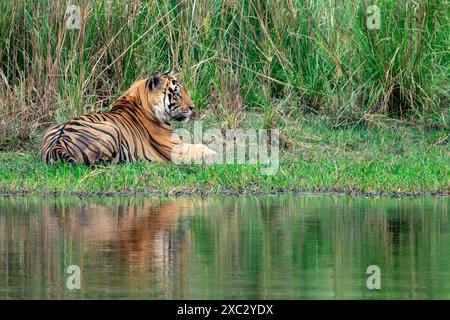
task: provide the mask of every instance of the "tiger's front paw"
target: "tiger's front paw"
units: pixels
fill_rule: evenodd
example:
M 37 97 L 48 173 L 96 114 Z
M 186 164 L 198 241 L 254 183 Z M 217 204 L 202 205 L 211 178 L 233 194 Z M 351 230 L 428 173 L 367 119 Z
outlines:
M 212 158 L 215 158 L 217 155 L 217 153 L 213 150 L 206 147 L 206 150 L 204 152 L 204 156 Z
M 199 146 L 200 156 L 202 160 L 203 160 L 205 164 L 212 164 L 217 155 L 216 151 L 213 150 L 208 148 L 206 145 L 201 145 Z

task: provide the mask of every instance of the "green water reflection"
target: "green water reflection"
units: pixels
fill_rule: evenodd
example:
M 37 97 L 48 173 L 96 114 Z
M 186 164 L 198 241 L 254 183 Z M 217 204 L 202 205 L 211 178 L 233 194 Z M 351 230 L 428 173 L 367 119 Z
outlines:
M 52 198 L 0 197 L 0 298 L 57 299 L 129 298 L 146 299 L 354 299 L 450 299 L 450 230 L 448 198 L 384 199 L 354 198 L 343 196 L 287 196 L 191 198 L 168 199 L 164 198 Z M 78 265 L 81 269 L 81 290 L 69 290 L 66 286 L 68 265 Z M 368 265 L 378 265 L 381 270 L 381 290 L 369 290 L 366 286 Z

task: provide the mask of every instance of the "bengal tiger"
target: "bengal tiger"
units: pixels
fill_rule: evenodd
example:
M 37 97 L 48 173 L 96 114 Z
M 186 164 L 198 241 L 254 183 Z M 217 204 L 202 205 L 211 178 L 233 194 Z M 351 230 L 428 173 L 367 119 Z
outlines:
M 215 157 L 216 153 L 205 145 L 199 144 L 184 144 L 173 131 L 170 120 L 188 121 L 193 111 L 194 106 L 192 101 L 185 89 L 175 78 L 173 74 L 169 72 L 164 74 L 159 73 L 147 79 L 137 81 L 116 101 L 110 111 L 93 113 L 74 118 L 51 128 L 44 135 L 41 152 L 42 160 L 47 163 L 66 162 L 72 164 L 96 165 L 101 163 L 116 162 L 121 163 L 142 160 L 157 162 L 180 160 L 202 160 Z

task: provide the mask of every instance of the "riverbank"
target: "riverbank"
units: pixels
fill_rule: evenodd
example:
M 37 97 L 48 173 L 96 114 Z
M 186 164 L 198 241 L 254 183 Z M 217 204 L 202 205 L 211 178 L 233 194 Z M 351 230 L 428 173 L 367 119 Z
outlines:
M 280 131 L 284 148 L 280 148 L 280 166 L 274 175 L 261 175 L 261 165 L 186 165 L 139 163 L 120 165 L 108 165 L 96 168 L 83 166 L 71 167 L 66 165 L 48 166 L 40 162 L 36 147 L 20 152 L 0 152 L 0 194 L 59 195 L 72 194 L 90 196 L 115 195 L 199 195 L 275 194 L 284 192 L 343 193 L 374 196 L 412 196 L 429 194 L 449 196 L 448 162 L 448 132 L 394 123 L 380 126 L 353 126 L 336 130 L 321 120 L 310 120 L 294 125 L 284 126 Z

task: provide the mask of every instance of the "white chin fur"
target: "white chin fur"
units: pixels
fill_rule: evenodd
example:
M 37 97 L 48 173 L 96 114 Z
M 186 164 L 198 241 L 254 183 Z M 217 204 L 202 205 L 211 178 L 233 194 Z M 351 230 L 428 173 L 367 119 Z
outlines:
M 162 122 L 167 122 L 169 120 L 166 116 L 165 112 L 164 111 L 164 106 L 160 105 L 155 105 L 153 108 L 153 112 L 158 120 Z

